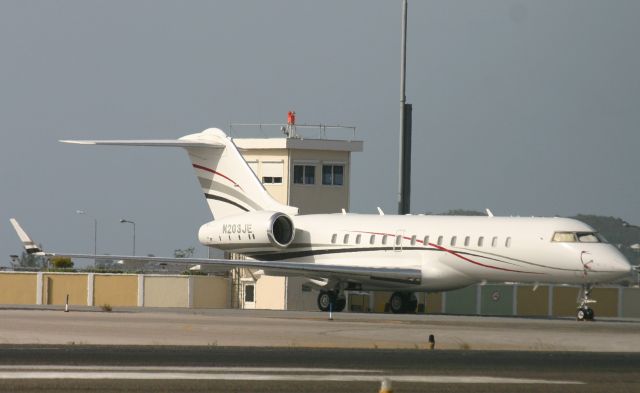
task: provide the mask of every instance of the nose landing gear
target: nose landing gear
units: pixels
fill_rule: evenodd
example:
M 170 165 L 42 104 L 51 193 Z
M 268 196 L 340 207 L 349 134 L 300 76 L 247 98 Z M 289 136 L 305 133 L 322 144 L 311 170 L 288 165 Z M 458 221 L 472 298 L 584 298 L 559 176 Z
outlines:
M 579 305 L 577 309 L 576 317 L 578 321 L 590 320 L 594 320 L 595 315 L 593 309 L 587 305 L 597 302 L 589 297 L 593 286 L 590 284 L 584 284 L 580 293 L 578 301 Z

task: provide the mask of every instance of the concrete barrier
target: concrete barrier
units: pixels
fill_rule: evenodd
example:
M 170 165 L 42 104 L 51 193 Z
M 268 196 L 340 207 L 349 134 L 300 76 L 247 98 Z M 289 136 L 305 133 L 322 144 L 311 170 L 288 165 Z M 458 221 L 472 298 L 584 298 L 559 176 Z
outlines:
M 67 295 L 69 295 L 69 305 L 87 305 L 87 293 L 88 285 L 87 280 L 88 274 L 82 273 L 46 273 L 42 275 L 43 279 L 43 304 L 56 305 L 65 305 Z
M 107 304 L 113 307 L 133 307 L 137 306 L 138 283 L 138 279 L 137 275 L 108 275 L 94 274 L 93 293 L 93 305 L 100 306 Z
M 32 273 L 8 272 L 0 274 L 0 304 L 7 304 L 24 305 L 37 304 L 37 281 L 38 277 L 37 273 Z

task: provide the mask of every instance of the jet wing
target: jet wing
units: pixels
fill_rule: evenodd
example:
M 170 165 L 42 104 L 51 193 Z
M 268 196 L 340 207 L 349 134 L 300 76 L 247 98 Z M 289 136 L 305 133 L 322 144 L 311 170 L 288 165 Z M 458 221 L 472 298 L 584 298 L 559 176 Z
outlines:
M 195 258 L 175 258 L 120 255 L 62 254 L 56 254 L 56 256 L 62 256 L 72 258 L 142 261 L 152 263 L 158 263 L 179 264 L 187 266 L 197 266 L 195 265 L 218 267 L 260 269 L 285 275 L 295 275 L 313 278 L 329 279 L 333 278 L 353 282 L 370 281 L 385 283 L 412 284 L 419 285 L 421 281 L 421 270 L 417 269 L 397 268 L 385 268 L 365 267 L 346 265 L 319 264 L 315 263 L 290 261 L 269 261 L 247 260 L 219 259 Z M 55 254 L 44 254 L 52 256 Z
M 377 282 L 381 285 L 404 284 L 412 284 L 419 285 L 421 281 L 421 273 L 420 269 L 363 267 L 351 265 L 320 264 L 307 262 L 285 261 L 270 261 L 248 260 L 193 258 L 174 258 L 139 256 L 123 255 L 102 255 L 63 253 L 50 253 L 42 251 L 21 227 L 17 220 L 12 218 L 10 221 L 27 252 L 48 257 L 59 256 L 84 259 L 102 259 L 140 261 L 152 263 L 158 263 L 181 264 L 187 266 L 209 266 L 221 268 L 239 268 L 260 269 L 285 275 L 294 275 L 320 279 L 335 279 L 352 282 Z

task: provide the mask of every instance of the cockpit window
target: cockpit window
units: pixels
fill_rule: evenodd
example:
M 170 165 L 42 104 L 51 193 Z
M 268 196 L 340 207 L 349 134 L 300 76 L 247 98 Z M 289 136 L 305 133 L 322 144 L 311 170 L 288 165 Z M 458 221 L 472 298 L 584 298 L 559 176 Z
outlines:
M 602 236 L 597 233 L 593 232 L 555 232 L 551 241 L 556 242 L 571 242 L 592 243 L 607 242 Z
M 553 241 L 556 242 L 576 242 L 576 234 L 572 232 L 556 232 L 553 237 Z

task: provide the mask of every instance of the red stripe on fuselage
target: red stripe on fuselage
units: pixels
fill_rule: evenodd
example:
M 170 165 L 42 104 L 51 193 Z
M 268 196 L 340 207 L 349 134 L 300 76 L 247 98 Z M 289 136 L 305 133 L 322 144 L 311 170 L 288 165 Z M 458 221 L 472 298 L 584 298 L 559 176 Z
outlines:
M 212 169 L 196 164 L 192 164 L 193 167 L 199 169 L 210 172 L 214 174 L 220 176 L 234 184 L 234 186 L 239 188 L 244 191 L 240 185 L 235 182 L 235 181 L 223 174 Z
M 508 269 L 485 264 L 472 260 L 453 251 L 441 246 L 431 243 L 426 244 L 439 250 L 444 251 L 461 259 L 476 265 L 492 269 L 510 272 L 524 273 L 529 274 L 544 274 L 541 273 L 522 271 Z M 355 231 L 353 232 L 360 233 L 370 234 L 375 235 L 392 236 L 394 237 L 399 235 L 393 234 L 374 232 L 360 231 Z M 413 238 L 404 236 L 403 235 L 403 239 L 410 240 Z M 416 242 L 423 243 L 425 242 L 422 240 L 416 239 Z

